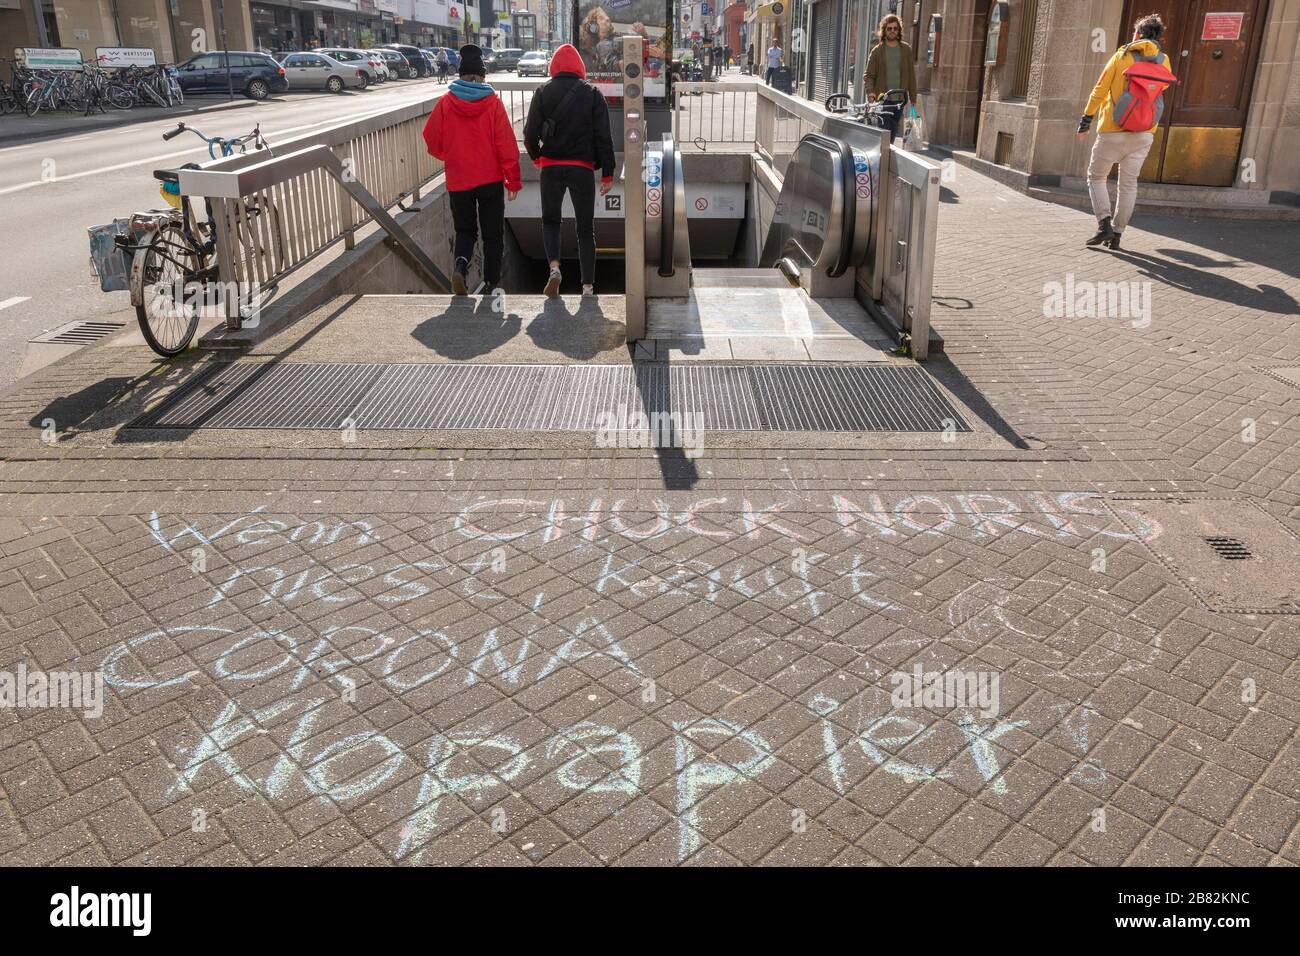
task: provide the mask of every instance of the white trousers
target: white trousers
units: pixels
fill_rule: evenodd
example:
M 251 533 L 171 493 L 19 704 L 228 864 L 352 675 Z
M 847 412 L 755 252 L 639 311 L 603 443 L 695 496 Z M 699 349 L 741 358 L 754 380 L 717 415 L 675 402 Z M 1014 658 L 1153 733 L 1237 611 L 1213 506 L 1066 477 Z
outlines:
M 1112 132 L 1098 134 L 1095 139 L 1087 172 L 1088 187 L 1092 206 L 1098 221 L 1112 215 L 1107 185 L 1107 179 L 1113 166 L 1118 163 L 1119 169 L 1115 211 L 1112 218 L 1112 228 L 1117 232 L 1122 231 L 1130 220 L 1136 201 L 1139 174 L 1153 143 L 1154 135 L 1150 132 Z

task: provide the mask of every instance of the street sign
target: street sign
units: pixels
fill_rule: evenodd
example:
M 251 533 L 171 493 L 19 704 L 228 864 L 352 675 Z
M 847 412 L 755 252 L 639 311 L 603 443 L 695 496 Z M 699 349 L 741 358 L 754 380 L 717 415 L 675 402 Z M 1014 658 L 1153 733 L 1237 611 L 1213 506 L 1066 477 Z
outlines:
M 15 52 L 18 60 L 29 69 L 40 69 L 53 70 L 57 69 L 78 70 L 82 69 L 82 57 L 79 49 L 69 48 L 17 48 Z
M 156 65 L 155 51 L 151 48 L 97 47 L 95 61 L 98 66 L 109 68 L 119 68 L 133 66 L 147 67 Z

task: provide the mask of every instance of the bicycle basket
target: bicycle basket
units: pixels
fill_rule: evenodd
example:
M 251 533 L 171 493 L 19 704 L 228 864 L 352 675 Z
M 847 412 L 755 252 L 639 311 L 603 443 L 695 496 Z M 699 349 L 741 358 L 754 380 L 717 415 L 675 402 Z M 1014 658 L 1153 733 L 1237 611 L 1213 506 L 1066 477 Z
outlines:
M 129 288 L 130 261 L 127 253 L 116 244 L 115 237 L 128 234 L 130 219 L 120 218 L 106 224 L 88 227 L 92 275 L 99 277 L 102 292 L 123 291 Z

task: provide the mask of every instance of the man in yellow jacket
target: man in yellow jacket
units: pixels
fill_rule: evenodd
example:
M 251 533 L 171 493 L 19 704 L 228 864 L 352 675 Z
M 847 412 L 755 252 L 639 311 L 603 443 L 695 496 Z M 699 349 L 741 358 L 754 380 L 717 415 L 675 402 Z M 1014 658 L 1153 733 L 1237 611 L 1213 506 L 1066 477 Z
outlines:
M 1113 118 L 1114 105 L 1124 93 L 1126 82 L 1124 71 L 1136 61 L 1135 54 L 1147 57 L 1160 56 L 1164 67 L 1170 66 L 1168 56 L 1162 53 L 1158 41 L 1165 30 L 1160 16 L 1152 14 L 1137 21 L 1132 42 L 1115 53 L 1107 64 L 1091 94 L 1078 129 L 1079 140 L 1083 140 L 1097 113 L 1101 111 L 1102 119 L 1088 165 L 1087 178 L 1091 204 L 1099 222 L 1099 231 L 1086 242 L 1088 246 L 1104 245 L 1116 250 L 1120 248 L 1120 236 L 1130 219 L 1136 202 L 1138 177 L 1154 139 L 1155 124 L 1150 130 L 1138 132 L 1124 131 Z M 1111 170 L 1117 163 L 1119 171 L 1115 210 L 1112 218 L 1107 182 Z

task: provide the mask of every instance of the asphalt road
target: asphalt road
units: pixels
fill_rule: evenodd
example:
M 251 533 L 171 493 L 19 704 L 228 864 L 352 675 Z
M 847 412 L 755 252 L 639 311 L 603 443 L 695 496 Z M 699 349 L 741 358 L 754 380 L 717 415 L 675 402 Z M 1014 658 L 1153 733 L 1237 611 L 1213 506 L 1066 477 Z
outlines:
M 164 206 L 151 170 L 206 159 L 206 146 L 189 134 L 166 143 L 161 137 L 177 120 L 162 119 L 92 132 L 69 131 L 69 135 L 0 147 L 0 318 L 0 389 L 16 380 L 31 338 L 73 320 L 113 317 L 133 319 L 127 292 L 103 293 L 89 269 L 87 228 L 136 211 Z M 436 88 L 432 80 L 394 81 L 381 87 L 341 94 L 287 94 L 250 107 L 194 116 L 185 121 L 211 134 L 242 135 L 258 122 L 272 145 L 323 126 L 423 98 Z M 21 123 L 26 117 L 9 116 L 0 123 Z

